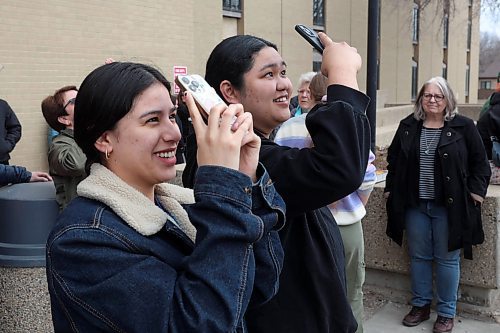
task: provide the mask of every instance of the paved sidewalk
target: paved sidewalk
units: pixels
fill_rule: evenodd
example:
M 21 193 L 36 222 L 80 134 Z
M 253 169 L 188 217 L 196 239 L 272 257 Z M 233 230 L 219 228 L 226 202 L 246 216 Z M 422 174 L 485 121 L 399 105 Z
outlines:
M 364 324 L 364 333 L 411 333 L 432 332 L 433 325 L 436 318 L 436 313 L 432 310 L 430 319 L 415 327 L 404 327 L 401 322 L 403 317 L 408 313 L 411 307 L 408 305 L 404 305 L 396 303 L 388 302 L 379 308 L 374 310 L 372 315 Z M 500 333 L 500 324 L 496 323 L 492 321 L 486 322 L 478 319 L 468 318 L 457 316 L 455 322 L 453 333 Z

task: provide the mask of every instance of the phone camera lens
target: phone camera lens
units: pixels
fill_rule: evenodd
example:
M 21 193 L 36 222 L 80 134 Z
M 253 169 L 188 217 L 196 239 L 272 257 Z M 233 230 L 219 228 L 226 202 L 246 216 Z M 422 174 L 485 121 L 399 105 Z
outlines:
M 200 84 L 196 81 L 193 81 L 191 84 L 196 87 L 200 86 L 198 85 Z
M 193 84 L 195 83 L 193 81 L 190 86 L 189 84 L 189 88 L 191 91 L 195 91 L 197 90 L 197 86 Z
M 184 83 L 189 84 L 189 79 L 186 77 L 182 77 L 181 79 Z

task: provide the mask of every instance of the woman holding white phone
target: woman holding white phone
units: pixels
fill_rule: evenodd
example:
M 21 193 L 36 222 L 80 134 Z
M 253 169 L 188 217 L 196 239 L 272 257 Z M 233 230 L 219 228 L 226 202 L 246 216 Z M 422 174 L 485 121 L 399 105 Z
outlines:
M 264 167 L 258 163 L 259 139 L 254 133 L 251 114 L 244 114 L 241 105 L 213 109 L 207 126 L 203 122 L 190 93 L 185 97 L 197 136 L 211 138 L 200 144 L 198 159 L 200 166 L 193 191 L 165 183 L 176 176 L 175 154 L 180 135 L 175 119 L 176 109 L 170 98 L 170 83 L 155 69 L 143 64 L 114 62 L 95 69 L 82 83 L 75 105 L 75 140 L 86 155 L 90 174 L 78 185 L 78 195 L 60 216 L 47 241 L 47 274 L 54 329 L 59 332 L 245 332 L 243 315 L 248 307 L 259 305 L 275 295 L 283 255 L 277 232 L 284 222 L 284 203 L 274 188 Z M 236 126 L 230 122 L 235 115 L 238 120 Z

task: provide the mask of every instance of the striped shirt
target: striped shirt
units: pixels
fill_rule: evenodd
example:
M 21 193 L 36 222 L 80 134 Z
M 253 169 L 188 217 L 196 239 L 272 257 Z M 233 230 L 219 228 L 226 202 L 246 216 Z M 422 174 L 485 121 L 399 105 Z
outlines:
M 438 145 L 442 128 L 430 128 L 422 127 L 422 130 L 420 140 L 420 160 L 419 183 L 419 199 L 435 199 L 434 184 L 434 166 L 436 150 Z

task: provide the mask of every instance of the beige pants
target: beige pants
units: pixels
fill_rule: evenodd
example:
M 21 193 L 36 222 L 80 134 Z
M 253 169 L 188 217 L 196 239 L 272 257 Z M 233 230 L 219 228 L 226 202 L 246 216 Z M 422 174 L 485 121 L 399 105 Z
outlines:
M 363 316 L 364 312 L 363 301 L 363 293 L 362 289 L 365 279 L 364 245 L 363 231 L 361 221 L 350 225 L 338 225 L 341 233 L 344 246 L 345 256 L 345 267 L 347 283 L 347 298 L 351 306 L 355 318 L 358 323 L 357 333 L 363 333 Z

